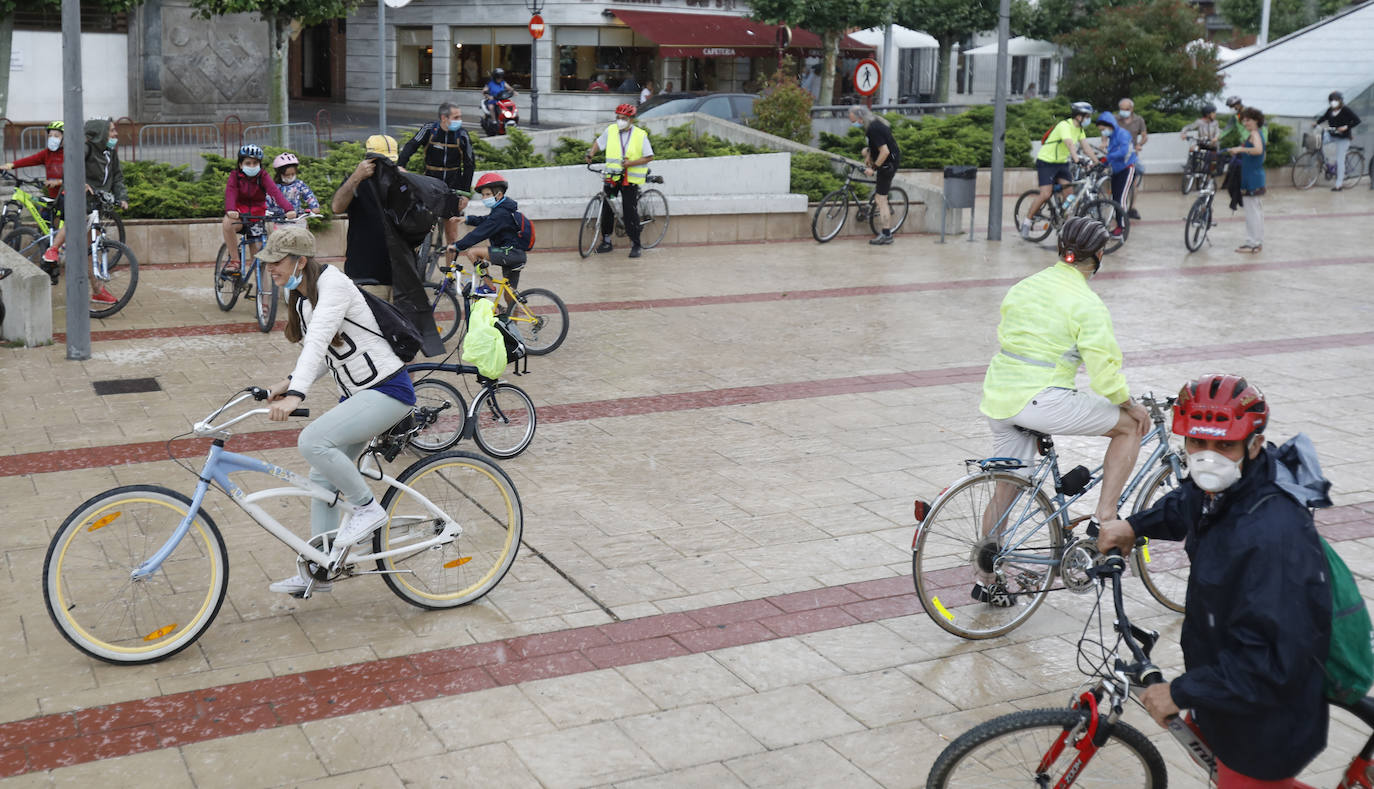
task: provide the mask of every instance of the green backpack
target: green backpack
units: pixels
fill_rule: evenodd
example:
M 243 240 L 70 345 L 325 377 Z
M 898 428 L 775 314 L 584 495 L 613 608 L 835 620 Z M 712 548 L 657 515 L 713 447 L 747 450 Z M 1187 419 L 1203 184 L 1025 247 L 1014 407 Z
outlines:
M 1327 699 L 1347 705 L 1357 702 L 1367 694 L 1374 682 L 1374 628 L 1363 597 L 1350 570 L 1334 549 L 1325 540 L 1320 539 L 1329 567 L 1332 598 L 1332 616 L 1329 655 L 1324 666 L 1325 680 L 1322 691 Z
M 496 328 L 492 300 L 485 298 L 476 299 L 468 317 L 468 329 L 463 341 L 462 360 L 476 367 L 480 375 L 490 379 L 498 379 L 508 363 L 505 341 L 500 331 Z

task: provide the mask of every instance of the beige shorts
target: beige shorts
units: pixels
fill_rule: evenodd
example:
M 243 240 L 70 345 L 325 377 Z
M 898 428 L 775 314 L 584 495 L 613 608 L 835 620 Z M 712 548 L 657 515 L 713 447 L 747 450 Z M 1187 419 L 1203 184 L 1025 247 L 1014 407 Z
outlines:
M 1037 455 L 1035 438 L 1022 428 L 1050 435 L 1104 435 L 1117 425 L 1120 417 L 1120 408 L 1096 393 L 1060 388 L 1048 388 L 1038 393 L 1017 415 L 1006 419 L 989 419 L 993 440 L 993 457 L 1019 458 L 1028 466 L 1032 466 Z

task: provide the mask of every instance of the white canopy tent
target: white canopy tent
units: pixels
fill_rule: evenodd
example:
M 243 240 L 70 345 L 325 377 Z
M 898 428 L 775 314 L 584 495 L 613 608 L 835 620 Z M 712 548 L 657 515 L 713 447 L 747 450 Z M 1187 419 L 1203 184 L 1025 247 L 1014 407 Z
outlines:
M 1053 57 L 1060 54 L 1059 48 L 1051 42 L 1028 38 L 1021 35 L 1008 40 L 1008 56 Z M 998 55 L 998 48 L 995 42 L 963 51 L 966 56 L 977 55 Z
M 893 25 L 893 41 L 896 49 L 915 49 L 938 48 L 939 44 L 935 38 L 923 32 L 914 30 L 898 25 Z M 880 50 L 884 42 L 884 27 L 879 26 L 858 31 L 848 34 L 853 38 L 865 44 L 876 47 Z

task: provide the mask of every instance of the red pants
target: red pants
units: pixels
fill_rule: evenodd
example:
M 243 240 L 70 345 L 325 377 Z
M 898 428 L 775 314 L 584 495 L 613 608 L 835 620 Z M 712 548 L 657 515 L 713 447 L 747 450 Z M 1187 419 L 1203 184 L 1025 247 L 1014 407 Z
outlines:
M 1274 781 L 1267 781 L 1251 778 L 1243 775 L 1232 770 L 1218 760 L 1218 789 L 1297 789 L 1308 786 L 1292 778 Z

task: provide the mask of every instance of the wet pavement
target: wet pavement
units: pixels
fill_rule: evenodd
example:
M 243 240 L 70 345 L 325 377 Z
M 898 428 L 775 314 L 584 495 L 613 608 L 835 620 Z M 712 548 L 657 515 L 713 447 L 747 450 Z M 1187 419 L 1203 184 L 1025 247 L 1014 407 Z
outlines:
M 977 406 L 984 364 L 994 351 L 998 304 L 1008 285 L 1054 261 L 1053 246 L 1022 243 L 1009 229 L 1004 243 L 905 235 L 889 248 L 851 241 L 679 247 L 581 260 L 573 253 L 534 253 L 521 284 L 557 291 L 572 310 L 568 342 L 515 381 L 535 398 L 541 424 L 528 452 L 503 462 L 524 504 L 525 540 L 513 570 L 482 602 L 452 611 L 423 611 L 398 600 L 379 579 L 359 577 L 305 601 L 270 593 L 267 584 L 292 573 L 294 555 L 218 494 L 205 504 L 229 546 L 228 601 L 198 643 L 159 664 L 124 668 L 89 659 L 64 642 L 43 608 L 42 567 L 51 534 L 84 499 L 115 485 L 156 483 L 189 493 L 196 479 L 168 458 L 166 444 L 244 385 L 278 381 L 296 357 L 279 332 L 258 334 L 246 303 L 225 314 L 213 304 L 210 263 L 145 267 L 132 305 L 93 326 L 92 360 L 67 362 L 62 346 L 0 350 L 0 496 L 9 517 L 0 535 L 0 771 L 6 787 L 90 784 L 175 786 L 918 787 L 947 739 L 1011 709 L 1061 705 L 1083 680 L 1073 658 L 1093 598 L 1056 591 L 1026 625 L 1001 638 L 965 643 L 934 626 L 911 591 L 912 499 L 932 498 L 990 446 Z M 1306 431 L 1317 443 L 1338 506 L 1322 523 L 1371 595 L 1374 572 L 1374 358 L 1373 255 L 1366 241 L 1374 196 L 1362 188 L 1339 194 L 1277 190 L 1268 197 L 1264 252 L 1240 256 L 1244 220 L 1222 209 L 1211 247 L 1185 255 L 1182 218 L 1192 198 L 1147 193 L 1129 243 L 1092 283 L 1111 309 L 1133 393 L 1173 394 L 1184 380 L 1212 370 L 1242 373 L 1265 389 L 1273 406 L 1272 440 Z M 229 446 L 304 471 L 294 443 L 300 424 L 248 423 Z M 1164 634 L 1156 655 L 1168 673 L 1180 670 L 1179 619 L 1126 579 L 1131 616 Z M 1330 748 L 1309 773 L 1325 786 L 1367 733 L 1338 716 Z M 1169 763 L 1171 786 L 1201 786 L 1182 751 L 1135 710 L 1126 716 L 1153 736 Z M 1063 438 L 1064 467 L 1098 460 L 1104 440 Z M 159 391 L 99 396 L 93 382 L 152 376 Z M 193 462 L 203 447 L 178 443 L 171 452 Z M 304 533 L 303 511 L 283 507 L 281 516 Z

